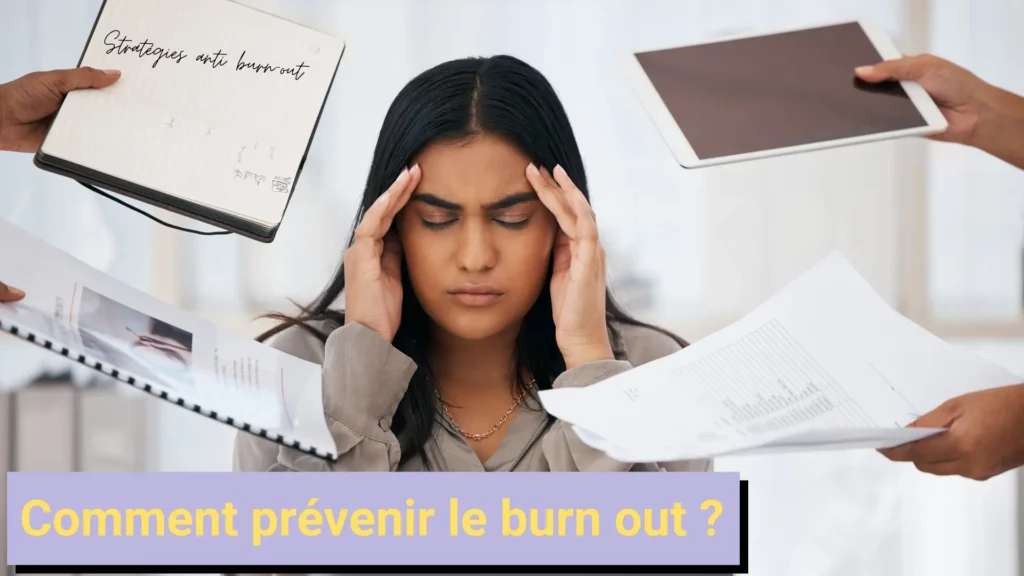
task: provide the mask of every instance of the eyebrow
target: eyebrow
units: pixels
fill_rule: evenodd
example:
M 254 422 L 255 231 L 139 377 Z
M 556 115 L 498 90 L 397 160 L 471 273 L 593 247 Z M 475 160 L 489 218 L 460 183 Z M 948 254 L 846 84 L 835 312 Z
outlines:
M 527 202 L 538 198 L 536 192 L 519 192 L 507 196 L 497 201 L 484 206 L 485 209 L 491 211 L 505 209 L 521 203 Z M 428 205 L 452 211 L 459 211 L 463 209 L 462 205 L 445 200 L 433 194 L 427 193 L 423 193 L 412 196 L 411 200 L 421 202 Z

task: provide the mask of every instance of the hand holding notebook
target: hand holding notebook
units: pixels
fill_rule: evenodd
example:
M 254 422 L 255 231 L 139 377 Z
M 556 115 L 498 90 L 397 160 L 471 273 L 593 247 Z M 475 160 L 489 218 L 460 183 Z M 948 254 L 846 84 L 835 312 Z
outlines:
M 119 71 L 113 70 L 106 71 L 85 67 L 31 73 L 0 85 L 0 150 L 13 152 L 36 153 L 47 132 L 51 118 L 59 109 L 66 95 L 71 91 L 106 87 L 116 82 L 120 75 Z
M 69 93 L 34 159 L 39 167 L 269 243 L 275 238 L 300 173 L 345 46 L 339 39 L 228 0 L 104 0 L 79 65 L 122 71 L 120 80 L 107 88 Z

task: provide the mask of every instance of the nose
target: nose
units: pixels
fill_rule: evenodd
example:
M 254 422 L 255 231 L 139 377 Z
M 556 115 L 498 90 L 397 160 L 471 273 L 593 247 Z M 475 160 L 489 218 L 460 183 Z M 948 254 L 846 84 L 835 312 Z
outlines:
M 484 272 L 491 269 L 497 264 L 498 252 L 493 239 L 485 224 L 474 218 L 467 218 L 458 240 L 457 259 L 460 269 L 469 272 Z

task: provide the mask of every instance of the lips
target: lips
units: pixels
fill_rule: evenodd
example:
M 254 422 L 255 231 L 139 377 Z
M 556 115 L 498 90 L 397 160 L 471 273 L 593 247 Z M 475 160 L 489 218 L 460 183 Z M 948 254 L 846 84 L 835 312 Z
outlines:
M 467 284 L 449 291 L 448 294 L 457 302 L 465 306 L 475 307 L 486 306 L 495 302 L 504 295 L 503 291 L 494 286 L 489 285 Z

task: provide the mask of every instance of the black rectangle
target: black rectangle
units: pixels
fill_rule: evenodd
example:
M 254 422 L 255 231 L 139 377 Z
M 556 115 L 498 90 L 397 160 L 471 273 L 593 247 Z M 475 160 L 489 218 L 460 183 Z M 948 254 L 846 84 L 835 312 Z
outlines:
M 873 85 L 858 80 L 853 71 L 857 66 L 873 64 L 883 59 L 859 23 L 851 23 L 639 53 L 635 57 L 699 159 L 710 159 L 830 141 L 924 126 L 928 124 L 899 83 L 889 82 Z

